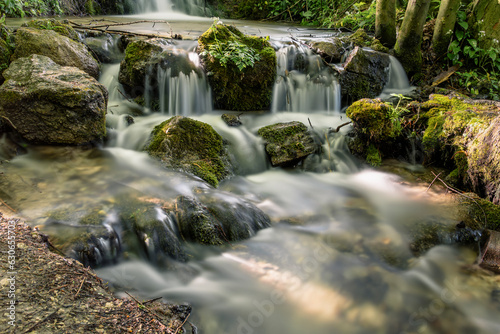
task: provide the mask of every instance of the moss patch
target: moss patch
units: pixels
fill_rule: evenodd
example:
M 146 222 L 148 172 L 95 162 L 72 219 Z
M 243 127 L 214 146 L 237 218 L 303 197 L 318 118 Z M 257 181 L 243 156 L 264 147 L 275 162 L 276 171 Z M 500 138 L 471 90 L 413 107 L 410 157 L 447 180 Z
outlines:
M 49 19 L 38 19 L 32 20 L 26 23 L 22 24 L 22 27 L 28 27 L 45 30 L 52 30 L 64 36 L 71 38 L 72 40 L 79 41 L 78 35 L 72 27 L 67 20 L 62 20 L 62 21 L 53 18 Z
M 199 50 L 206 67 L 210 84 L 213 90 L 214 101 L 215 107 L 220 109 L 245 111 L 269 109 L 270 105 L 273 86 L 276 74 L 276 53 L 267 40 L 259 37 L 246 36 L 235 27 L 221 24 L 213 24 L 199 39 Z M 208 52 L 213 45 L 220 46 L 229 43 L 238 44 L 251 49 L 259 58 L 252 66 L 247 66 L 241 71 L 234 62 L 223 63 Z M 232 57 L 239 57 L 235 53 Z

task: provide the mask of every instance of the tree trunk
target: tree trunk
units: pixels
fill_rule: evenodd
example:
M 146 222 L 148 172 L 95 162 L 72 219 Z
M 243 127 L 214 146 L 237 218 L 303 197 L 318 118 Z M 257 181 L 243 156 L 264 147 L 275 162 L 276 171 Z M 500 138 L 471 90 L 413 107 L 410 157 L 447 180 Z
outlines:
M 376 7 L 375 32 L 375 37 L 385 46 L 391 48 L 393 47 L 396 41 L 396 0 L 377 0 Z
M 436 21 L 433 34 L 432 45 L 433 50 L 437 58 L 439 58 L 446 54 L 448 49 L 453 32 L 456 21 L 456 14 L 462 0 L 442 0 L 439 8 L 439 12 Z
M 422 60 L 421 45 L 422 41 L 423 29 L 431 0 L 409 0 L 399 35 L 394 48 L 396 57 L 398 58 L 408 75 L 411 77 L 421 72 Z

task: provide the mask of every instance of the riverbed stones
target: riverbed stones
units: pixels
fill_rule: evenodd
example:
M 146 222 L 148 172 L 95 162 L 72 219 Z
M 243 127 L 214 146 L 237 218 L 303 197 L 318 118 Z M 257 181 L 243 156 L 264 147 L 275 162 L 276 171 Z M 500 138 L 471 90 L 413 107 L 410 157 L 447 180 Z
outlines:
M 207 73 L 208 79 L 213 92 L 214 106 L 219 109 L 227 110 L 248 111 L 266 110 L 270 108 L 273 87 L 276 76 L 276 53 L 267 39 L 245 35 L 233 26 L 216 23 L 200 36 L 198 41 L 199 45 L 198 51 L 202 57 Z
M 22 136 L 27 141 L 38 144 L 58 144 L 77 145 L 101 140 L 106 134 L 105 118 L 108 94 L 106 88 L 85 72 L 74 67 L 64 67 L 57 64 L 48 57 L 39 55 L 16 59 L 3 74 L 6 80 L 0 88 L 0 114 L 10 127 Z
M 56 63 L 62 66 L 71 66 L 76 67 L 87 73 L 96 79 L 99 77 L 99 64 L 90 53 L 85 45 L 75 41 L 52 30 L 40 29 L 25 27 L 17 29 L 15 41 L 16 47 L 12 59 L 16 59 L 24 57 L 28 57 L 34 54 L 46 56 L 50 58 Z
M 149 154 L 160 159 L 165 166 L 180 169 L 184 171 L 195 175 L 201 178 L 213 186 L 216 187 L 221 180 L 227 177 L 231 174 L 232 166 L 222 138 L 210 125 L 187 117 L 179 116 L 175 116 L 156 126 L 152 132 L 150 139 L 145 149 Z
M 342 91 L 342 95 L 351 101 L 356 101 L 362 98 L 374 98 L 381 94 L 384 87 L 388 81 L 389 77 L 389 68 L 390 62 L 389 55 L 384 53 L 367 50 L 360 47 L 355 47 L 349 55 L 343 65 L 344 70 L 340 71 L 340 82 Z
M 308 130 L 307 126 L 300 122 L 293 121 L 288 123 L 279 123 L 267 126 L 259 129 L 258 134 L 266 141 L 265 148 L 271 163 L 275 167 L 279 166 L 284 167 L 294 166 L 309 155 L 320 149 L 319 145 L 315 143 L 314 139 Z

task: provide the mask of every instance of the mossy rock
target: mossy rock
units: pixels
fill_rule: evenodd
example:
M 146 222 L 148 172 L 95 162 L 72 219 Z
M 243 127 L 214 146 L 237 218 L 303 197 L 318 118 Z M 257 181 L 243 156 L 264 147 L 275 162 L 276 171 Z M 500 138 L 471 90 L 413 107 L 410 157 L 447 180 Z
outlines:
M 272 165 L 276 167 L 279 166 L 285 167 L 295 165 L 309 155 L 320 150 L 320 146 L 316 144 L 307 127 L 302 122 L 290 122 L 288 123 L 279 123 L 267 126 L 259 129 L 257 134 L 264 138 L 266 151 L 270 159 Z
M 98 63 L 90 53 L 85 45 L 75 41 L 52 30 L 46 30 L 27 27 L 17 29 L 15 41 L 16 47 L 12 58 L 13 60 L 24 57 L 28 57 L 34 54 L 46 56 L 50 58 L 59 65 L 76 67 L 86 72 L 98 80 L 100 68 Z
M 342 43 L 340 39 L 336 38 L 332 38 L 327 40 L 321 41 L 314 41 L 309 44 L 315 51 L 318 54 L 329 63 L 339 63 L 345 50 Z
M 466 226 L 474 230 L 481 230 L 486 229 L 498 231 L 500 232 L 500 206 L 493 204 L 491 201 L 481 198 L 475 193 L 467 193 L 455 196 L 456 201 L 459 203 L 463 221 Z
M 25 27 L 29 27 L 44 30 L 52 30 L 75 41 L 79 42 L 79 38 L 77 33 L 69 23 L 66 19 L 61 21 L 53 18 L 49 19 L 35 19 L 25 23 L 20 26 Z
M 356 101 L 362 98 L 375 98 L 381 94 L 389 79 L 389 74 L 388 70 L 390 63 L 389 55 L 384 53 L 365 50 L 360 47 L 355 47 L 349 54 L 344 64 L 344 70 L 340 74 L 340 81 L 342 92 L 342 96 L 348 100 L 352 101 Z
M 38 144 L 56 144 L 77 145 L 101 141 L 106 133 L 105 119 L 108 95 L 106 88 L 86 73 L 74 67 L 64 67 L 57 64 L 47 57 L 33 54 L 30 58 L 20 58 L 12 62 L 9 67 L 3 74 L 6 80 L 0 88 L 0 116 L 8 120 L 8 124 L 27 141 Z
M 4 78 L 2 75 L 3 71 L 8 68 L 13 50 L 11 43 L 11 36 L 10 32 L 4 25 L 0 24 L 0 84 L 4 83 Z
M 215 246 L 226 245 L 232 242 L 247 239 L 254 235 L 259 230 L 270 226 L 270 218 L 253 204 L 245 200 L 234 197 L 216 195 L 209 192 L 207 193 L 200 193 L 197 199 L 185 196 L 179 196 L 176 201 L 177 214 L 180 233 L 185 240 L 202 244 Z
M 239 115 L 226 113 L 221 115 L 222 120 L 229 126 L 233 127 L 237 127 L 243 124 L 242 123 L 240 120 L 240 119 Z
M 393 145 L 401 135 L 399 128 L 395 125 L 397 121 L 392 114 L 393 107 L 390 104 L 383 102 L 379 99 L 362 99 L 355 102 L 347 108 L 346 114 L 353 122 L 354 133 L 355 137 L 349 141 L 349 146 L 352 152 L 366 160 L 370 164 L 374 166 L 380 166 L 382 157 L 388 157 L 395 153 Z
M 273 87 L 276 75 L 276 53 L 267 40 L 259 37 L 246 36 L 233 26 L 214 24 L 199 37 L 199 51 L 205 65 L 209 81 L 213 91 L 214 104 L 216 108 L 227 110 L 247 111 L 260 110 L 266 110 L 270 108 Z M 259 60 L 254 61 L 253 66 L 248 66 L 240 70 L 236 64 L 232 61 L 222 64 L 219 59 L 210 55 L 209 51 L 211 45 L 226 45 L 230 43 L 237 43 L 240 49 L 246 49 L 258 56 Z M 235 50 L 231 57 L 238 59 L 239 55 Z
M 185 117 L 179 116 L 175 116 L 155 127 L 151 134 L 150 140 L 146 146 L 145 149 L 149 154 L 160 159 L 167 166 L 180 169 L 198 176 L 210 184 L 216 187 L 220 181 L 230 175 L 232 168 L 221 136 L 208 124 Z

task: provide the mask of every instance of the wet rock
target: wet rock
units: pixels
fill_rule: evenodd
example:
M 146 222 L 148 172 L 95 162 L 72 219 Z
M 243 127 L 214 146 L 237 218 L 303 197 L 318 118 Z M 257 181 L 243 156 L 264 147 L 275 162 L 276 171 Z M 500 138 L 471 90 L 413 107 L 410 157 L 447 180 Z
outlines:
M 363 98 L 374 98 L 380 95 L 389 78 L 389 68 L 390 62 L 389 55 L 379 52 L 367 50 L 356 47 L 348 56 L 343 66 L 344 70 L 340 72 L 340 82 L 342 90 L 342 95 L 352 102 Z
M 273 166 L 293 166 L 309 155 L 320 149 L 319 145 L 315 143 L 314 139 L 304 124 L 299 122 L 290 122 L 288 123 L 279 123 L 264 127 L 258 130 L 258 134 L 263 137 L 266 142 L 266 151 Z
M 170 77 L 177 77 L 181 73 L 189 75 L 193 72 L 200 76 L 203 75 L 201 70 L 190 60 L 186 51 L 174 49 L 167 39 L 154 38 L 145 40 L 138 40 L 129 42 L 125 50 L 125 59 L 120 63 L 119 81 L 124 87 L 125 91 L 133 98 L 143 99 L 146 93 L 150 93 L 152 99 L 158 101 L 159 95 L 159 91 L 158 72 L 170 69 Z M 146 87 L 150 87 L 150 91 L 146 92 Z
M 228 126 L 236 127 L 242 125 L 242 123 L 240 120 L 239 115 L 231 114 L 227 114 L 228 113 L 220 115 L 222 119 Z
M 482 249 L 481 257 L 482 261 L 481 260 L 480 266 L 484 268 L 495 272 L 500 274 L 500 232 L 492 231 L 488 231 L 488 235 L 487 240 L 485 244 Z
M 269 109 L 271 101 L 273 87 L 276 75 L 276 53 L 268 41 L 259 37 L 246 36 L 233 26 L 214 24 L 199 38 L 199 51 L 205 65 L 210 85 L 213 91 L 214 106 L 219 109 L 243 111 L 262 110 Z M 225 55 L 230 55 L 229 59 L 225 56 L 221 57 L 219 49 L 225 49 Z M 254 60 L 253 64 L 247 64 L 250 59 Z M 247 66 L 243 68 L 238 68 L 243 64 Z
M 332 38 L 324 41 L 313 41 L 309 44 L 315 51 L 318 54 L 328 63 L 341 63 L 342 56 L 345 51 L 343 44 L 340 39 L 336 38 Z
M 93 34 L 93 36 L 86 37 L 84 42 L 85 44 L 96 58 L 102 63 L 115 63 L 120 62 L 123 58 L 123 53 L 121 53 L 112 35 L 108 34 Z
M 231 174 L 232 167 L 221 136 L 208 124 L 185 117 L 179 116 L 175 116 L 155 127 L 151 134 L 151 137 L 145 149 L 149 154 L 160 159 L 166 166 L 180 169 L 198 176 L 213 186 L 217 186 L 219 182 Z
M 10 67 L 3 74 L 6 80 L 0 88 L 0 115 L 5 118 L 13 129 L 29 142 L 36 143 L 77 145 L 101 140 L 106 134 L 105 117 L 108 94 L 105 88 L 93 78 L 86 73 L 74 67 L 64 67 L 60 66 L 46 56 L 34 55 L 28 58 L 20 58 L 11 63 Z
M 213 196 L 201 196 L 201 200 L 197 200 L 191 197 L 181 196 L 177 199 L 178 219 L 181 236 L 186 240 L 208 245 L 226 245 L 232 242 L 250 238 L 259 230 L 270 226 L 270 218 L 250 202 L 233 197 Z
M 99 64 L 93 57 L 88 50 L 86 46 L 81 43 L 75 41 L 52 30 L 45 30 L 26 27 L 28 28 L 21 28 L 17 30 L 15 39 L 16 47 L 12 59 L 18 59 L 24 57 L 28 57 L 34 54 L 46 56 L 50 58 L 56 63 L 62 66 L 69 66 L 76 67 L 87 73 L 98 80 L 99 74 Z

